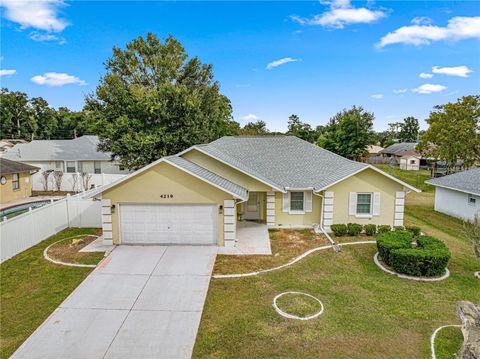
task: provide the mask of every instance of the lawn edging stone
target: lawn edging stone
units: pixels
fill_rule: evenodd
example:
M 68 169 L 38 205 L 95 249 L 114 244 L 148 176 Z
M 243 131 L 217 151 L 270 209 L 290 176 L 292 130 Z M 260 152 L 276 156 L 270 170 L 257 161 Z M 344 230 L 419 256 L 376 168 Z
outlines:
M 300 320 L 304 321 L 314 319 L 320 316 L 324 311 L 324 307 L 322 302 L 316 297 L 307 293 L 295 291 L 288 291 L 279 294 L 273 298 L 273 306 L 276 312 L 283 317 L 290 319 Z M 311 315 L 303 317 L 297 316 L 286 312 L 279 308 L 277 304 L 277 300 L 283 296 L 289 294 L 302 295 L 313 299 L 320 304 L 320 310 L 317 312 Z
M 81 267 L 94 268 L 98 265 L 94 264 L 87 264 L 71 263 L 65 262 L 51 258 L 48 254 L 48 250 L 53 246 L 58 243 L 68 240 L 75 239 L 75 238 L 92 237 L 99 238 L 99 236 L 90 234 L 81 234 L 83 235 L 78 235 L 61 239 L 60 240 L 53 243 L 46 247 L 43 252 L 43 256 L 46 260 L 50 262 L 58 265 L 62 265 L 72 267 Z

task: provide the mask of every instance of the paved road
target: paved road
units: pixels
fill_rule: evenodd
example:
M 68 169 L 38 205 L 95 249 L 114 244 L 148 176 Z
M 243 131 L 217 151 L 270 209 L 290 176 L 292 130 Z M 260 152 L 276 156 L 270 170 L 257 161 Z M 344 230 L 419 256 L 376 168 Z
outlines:
M 218 247 L 174 246 L 119 246 L 89 276 L 22 345 L 14 354 L 13 358 L 148 358 L 190 358 L 192 352 Z

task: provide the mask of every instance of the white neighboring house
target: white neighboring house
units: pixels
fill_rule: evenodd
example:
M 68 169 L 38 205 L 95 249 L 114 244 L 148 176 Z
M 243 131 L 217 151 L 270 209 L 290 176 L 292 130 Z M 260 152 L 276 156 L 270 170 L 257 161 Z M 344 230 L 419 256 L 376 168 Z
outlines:
M 97 149 L 99 142 L 98 136 L 82 136 L 78 138 L 70 140 L 35 140 L 28 143 L 18 144 L 3 154 L 3 158 L 32 165 L 40 168 L 39 172 L 33 177 L 33 190 L 45 190 L 44 181 L 42 176 L 42 172 L 47 171 L 58 171 L 64 173 L 61 190 L 68 191 L 79 191 L 93 187 L 109 183 L 129 173 L 127 169 L 121 167 L 116 161 L 112 161 L 110 152 L 102 152 Z M 82 173 L 88 174 L 89 179 L 86 186 L 79 178 Z M 51 175 L 49 181 L 49 189 L 55 189 L 55 185 L 53 175 Z
M 435 186 L 435 210 L 464 220 L 471 220 L 476 216 L 480 215 L 480 168 L 476 168 L 431 180 L 424 182 Z
M 408 154 L 410 155 L 405 155 L 400 158 L 399 163 L 399 168 L 402 170 L 417 170 L 417 172 L 420 168 L 420 164 L 421 156 L 413 154 Z

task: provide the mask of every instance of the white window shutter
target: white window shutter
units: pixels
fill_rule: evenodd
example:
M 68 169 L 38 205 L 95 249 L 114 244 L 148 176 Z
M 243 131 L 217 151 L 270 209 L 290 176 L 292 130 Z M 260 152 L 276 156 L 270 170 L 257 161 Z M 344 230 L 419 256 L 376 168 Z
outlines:
M 283 195 L 282 208 L 283 212 L 289 212 L 290 206 L 290 202 L 289 197 L 290 199 L 289 192 L 285 193 L 283 193 Z
M 312 191 L 305 191 L 304 194 L 304 199 L 305 203 L 304 204 L 305 212 L 312 212 Z
M 378 192 L 374 192 L 373 197 L 373 207 L 372 214 L 375 216 L 379 216 L 380 214 L 380 193 Z
M 357 193 L 355 192 L 350 192 L 349 195 L 349 215 L 353 215 L 352 216 L 356 214 L 357 198 Z

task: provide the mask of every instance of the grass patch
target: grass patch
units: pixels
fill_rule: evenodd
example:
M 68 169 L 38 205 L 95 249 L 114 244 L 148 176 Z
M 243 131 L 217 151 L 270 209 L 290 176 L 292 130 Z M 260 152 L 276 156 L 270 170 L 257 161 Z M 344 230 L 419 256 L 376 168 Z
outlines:
M 437 359 L 450 359 L 455 358 L 456 354 L 460 349 L 463 342 L 463 335 L 459 327 L 448 327 L 441 330 L 437 334 L 435 341 L 435 350 Z
M 273 255 L 238 256 L 224 255 L 218 255 L 214 269 L 214 274 L 222 274 L 243 273 L 261 270 L 270 268 L 287 263 L 288 261 L 310 249 L 320 246 L 329 244 L 324 236 L 317 234 L 311 229 L 298 230 L 278 229 L 269 230 L 271 246 Z
M 300 317 L 307 317 L 313 315 L 317 313 L 321 310 L 321 306 L 319 302 L 313 298 L 300 294 L 288 293 L 278 298 L 276 303 L 278 308 L 286 313 Z
M 423 191 L 428 192 L 434 192 L 434 186 L 423 183 L 430 178 L 430 171 L 428 170 L 409 171 L 405 170 L 400 170 L 398 166 L 393 166 L 385 164 L 377 164 L 373 166 L 378 168 L 387 173 L 396 177 L 402 181 L 407 183 Z
M 329 250 L 317 252 L 290 267 L 254 277 L 230 279 L 212 279 L 209 290 L 193 354 L 194 358 L 411 358 L 431 358 L 429 339 L 435 328 L 447 324 L 460 324 L 455 312 L 457 300 L 468 300 L 477 303 L 480 290 L 480 281 L 472 276 L 480 265 L 474 256 L 469 242 L 459 231 L 461 223 L 434 212 L 432 204 L 425 197 L 413 201 L 418 208 L 407 204 L 406 223 L 420 226 L 425 233 L 441 239 L 453 254 L 448 266 L 452 275 L 444 281 L 428 283 L 405 280 L 384 273 L 373 263 L 373 256 L 377 250 L 375 244 L 344 246 L 339 254 Z M 272 301 L 275 296 L 286 291 L 302 291 L 321 299 L 326 311 L 317 319 L 305 322 L 289 320 L 278 315 L 272 307 Z M 244 269 L 241 261 L 236 264 L 236 272 L 249 271 L 251 265 L 248 261 Z M 273 253 L 280 250 L 282 241 L 278 241 Z M 279 236 L 280 232 L 272 232 L 272 236 Z M 365 240 L 360 235 L 356 240 Z M 455 346 L 445 343 L 448 348 Z
M 49 245 L 61 239 L 82 234 L 94 234 L 99 230 L 86 228 L 71 228 L 63 231 L 34 246 L 10 259 L 0 265 L 0 285 L 1 289 L 0 298 L 1 303 L 0 314 L 0 358 L 8 358 L 20 345 L 58 306 L 84 279 L 94 268 L 79 268 L 57 265 L 47 261 L 43 257 L 43 250 Z
M 73 238 L 61 241 L 51 246 L 48 251 L 49 258 L 67 263 L 82 264 L 97 264 L 104 256 L 104 252 L 80 252 L 80 250 L 98 238 L 94 237 L 80 237 L 78 238 Z M 94 235 L 101 235 L 101 230 L 99 228 Z

